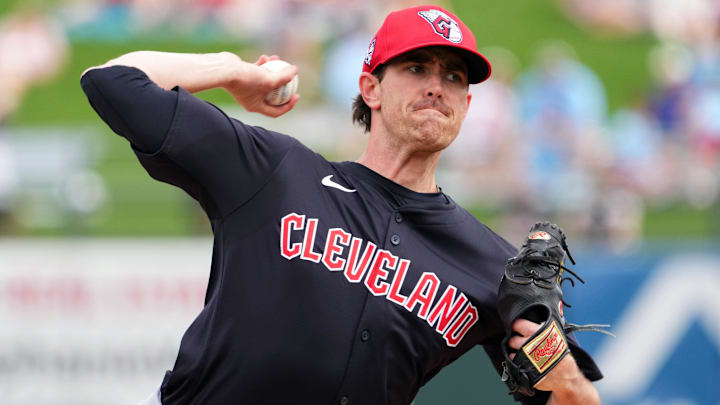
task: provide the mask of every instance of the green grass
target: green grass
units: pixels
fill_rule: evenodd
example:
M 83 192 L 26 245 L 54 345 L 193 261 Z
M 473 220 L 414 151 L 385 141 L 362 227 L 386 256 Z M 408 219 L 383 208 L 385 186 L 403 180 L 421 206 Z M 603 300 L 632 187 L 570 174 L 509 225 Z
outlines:
M 647 59 L 648 52 L 657 41 L 649 35 L 618 39 L 597 37 L 575 25 L 555 5 L 554 1 L 544 0 L 502 1 L 482 2 L 480 7 L 479 2 L 464 0 L 454 0 L 454 9 L 475 34 L 479 48 L 486 46 L 502 46 L 515 53 L 524 69 L 533 65 L 539 45 L 548 40 L 563 40 L 573 47 L 579 59 L 597 73 L 606 86 L 609 106 L 611 110 L 632 101 L 648 88 L 650 83 Z
M 648 211 L 645 218 L 644 235 L 645 239 L 691 239 L 708 238 L 712 237 L 716 238 L 720 237 L 720 205 L 701 210 L 695 209 L 687 205 L 681 204 L 677 204 L 666 207 L 655 208 Z
M 21 126 L 53 124 L 62 125 L 82 124 L 100 121 L 88 103 L 86 98 L 80 87 L 80 75 L 86 68 L 102 64 L 115 57 L 135 50 L 148 49 L 172 52 L 218 52 L 224 50 L 240 51 L 237 44 L 227 43 L 197 44 L 178 41 L 163 42 L 151 41 L 137 41 L 128 43 L 76 43 L 72 45 L 70 58 L 61 75 L 50 83 L 30 90 L 23 100 L 22 104 L 18 111 L 9 118 L 8 124 L 12 126 Z M 232 102 L 232 98 L 221 90 L 211 90 L 202 96 L 214 102 L 227 103 Z

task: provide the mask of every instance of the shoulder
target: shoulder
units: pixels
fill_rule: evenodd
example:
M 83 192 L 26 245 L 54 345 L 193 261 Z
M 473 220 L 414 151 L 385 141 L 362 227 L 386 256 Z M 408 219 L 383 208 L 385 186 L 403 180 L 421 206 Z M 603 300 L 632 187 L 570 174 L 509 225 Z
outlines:
M 490 255 L 496 255 L 504 259 L 512 257 L 517 254 L 517 248 L 504 238 L 497 233 L 487 225 L 478 220 L 474 215 L 458 204 L 457 208 L 459 213 L 464 219 L 464 223 L 470 236 L 475 242 L 480 250 Z

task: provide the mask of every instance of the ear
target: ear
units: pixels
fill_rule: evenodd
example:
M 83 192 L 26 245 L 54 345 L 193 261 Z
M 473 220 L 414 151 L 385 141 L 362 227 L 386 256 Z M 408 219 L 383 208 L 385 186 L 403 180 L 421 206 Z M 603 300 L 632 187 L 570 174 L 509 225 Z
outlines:
M 463 117 L 463 122 L 469 110 L 469 107 L 471 102 L 472 96 L 472 94 L 468 91 L 467 97 L 466 100 L 466 106 Z
M 372 109 L 380 109 L 380 82 L 377 77 L 367 72 L 362 72 L 359 78 L 359 84 L 360 92 L 366 104 Z

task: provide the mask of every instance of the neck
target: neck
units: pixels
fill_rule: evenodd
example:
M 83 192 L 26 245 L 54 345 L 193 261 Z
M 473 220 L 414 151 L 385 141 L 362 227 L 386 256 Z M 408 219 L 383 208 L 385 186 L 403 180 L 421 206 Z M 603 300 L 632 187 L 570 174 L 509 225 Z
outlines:
M 413 191 L 423 193 L 431 193 L 438 192 L 438 187 L 435 180 L 435 172 L 441 152 L 426 152 L 414 151 L 409 148 L 381 141 L 388 138 L 375 137 L 371 133 L 368 145 L 365 151 L 356 161 L 383 176 Z

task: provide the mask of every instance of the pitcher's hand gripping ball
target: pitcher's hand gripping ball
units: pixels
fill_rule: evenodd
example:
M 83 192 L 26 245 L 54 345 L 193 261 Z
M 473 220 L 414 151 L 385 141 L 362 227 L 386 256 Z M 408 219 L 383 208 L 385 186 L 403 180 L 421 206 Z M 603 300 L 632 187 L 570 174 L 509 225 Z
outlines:
M 561 284 L 568 279 L 574 287 L 574 282 L 570 277 L 562 278 L 565 271 L 584 283 L 580 277 L 563 265 L 566 255 L 575 264 L 568 248 L 563 230 L 556 225 L 549 222 L 539 222 L 532 226 L 528 236 L 517 256 L 508 260 L 499 288 L 498 299 L 498 311 L 506 331 L 506 335 L 502 343 L 504 357 L 502 378 L 512 393 L 519 392 L 527 396 L 535 395 L 535 386 L 548 373 L 570 352 L 566 335 L 571 332 L 582 330 L 593 330 L 612 335 L 601 328 L 610 325 L 577 325 L 565 322 L 562 309 L 563 295 Z M 511 360 L 509 354 L 508 342 L 513 335 L 512 324 L 517 318 L 523 318 L 542 325 L 535 334 L 531 336 Z
M 296 74 L 291 81 L 280 87 L 272 90 L 266 95 L 265 100 L 268 104 L 277 106 L 289 102 L 294 94 L 296 93 L 298 85 L 298 75 Z M 272 72 L 280 71 L 291 64 L 281 60 L 270 60 L 260 66 Z

